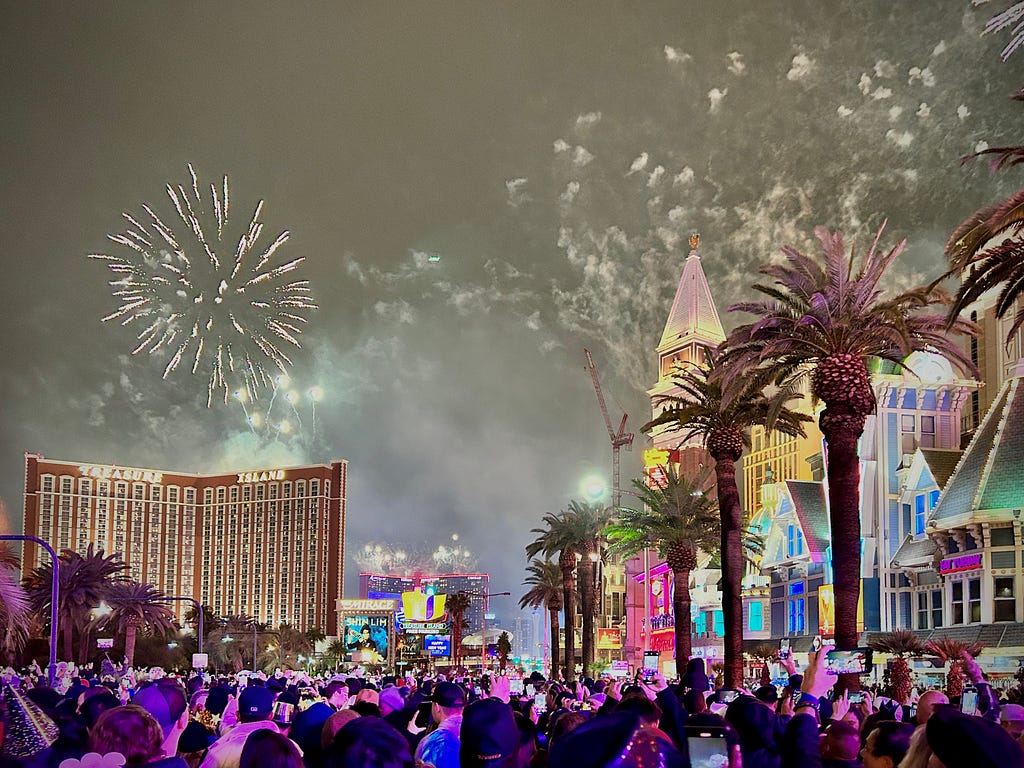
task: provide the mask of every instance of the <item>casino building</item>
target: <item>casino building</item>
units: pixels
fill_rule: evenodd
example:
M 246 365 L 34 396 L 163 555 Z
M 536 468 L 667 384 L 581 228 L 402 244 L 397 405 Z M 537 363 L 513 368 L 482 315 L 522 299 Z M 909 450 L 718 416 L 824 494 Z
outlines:
M 463 617 L 468 623 L 467 634 L 480 632 L 489 606 L 489 574 L 446 574 L 402 576 L 362 572 L 359 578 L 359 597 L 363 599 L 400 599 L 403 593 L 433 587 L 437 594 L 452 595 L 463 591 L 470 597 L 470 606 Z
M 347 486 L 347 461 L 337 459 L 329 464 L 225 474 L 197 474 L 45 459 L 39 454 L 25 454 L 24 532 L 50 542 L 57 552 L 67 548 L 82 553 L 90 546 L 120 555 L 129 567 L 130 579 L 150 583 L 168 595 L 193 597 L 222 616 L 244 614 L 274 626 L 287 621 L 301 630 L 320 626 L 328 636 L 337 636 L 336 600 L 342 596 Z M 40 549 L 29 546 L 24 550 L 23 569 L 26 574 L 40 563 Z M 172 606 L 180 620 L 188 610 L 187 602 Z

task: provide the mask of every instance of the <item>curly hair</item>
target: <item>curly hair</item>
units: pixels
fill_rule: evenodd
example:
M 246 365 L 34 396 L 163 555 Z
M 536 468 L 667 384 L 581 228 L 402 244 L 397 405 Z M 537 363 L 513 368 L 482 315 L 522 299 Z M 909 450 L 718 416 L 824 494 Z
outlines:
M 142 766 L 162 756 L 163 733 L 160 725 L 152 715 L 140 706 L 134 705 L 126 705 L 107 710 L 99 716 L 89 736 L 89 749 L 104 754 L 111 752 L 119 752 L 126 757 L 126 767 Z

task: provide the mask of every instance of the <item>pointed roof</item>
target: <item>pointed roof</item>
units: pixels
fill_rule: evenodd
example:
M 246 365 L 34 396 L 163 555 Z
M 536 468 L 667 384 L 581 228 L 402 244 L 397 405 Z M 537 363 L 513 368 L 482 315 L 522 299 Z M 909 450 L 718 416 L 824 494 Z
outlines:
M 919 448 L 919 450 L 933 477 L 937 486 L 940 490 L 945 487 L 953 473 L 960 459 L 963 455 L 963 451 L 956 449 Z
M 815 562 L 820 561 L 819 556 L 824 554 L 831 543 L 831 536 L 827 494 L 823 482 L 787 480 L 786 485 L 792 499 L 794 508 L 809 550 Z
M 657 350 L 659 354 L 689 341 L 703 342 L 710 346 L 716 346 L 725 340 L 725 334 L 705 276 L 697 249 L 700 236 L 693 235 L 690 239 L 691 249 L 685 263 L 670 312 Z
M 1010 510 L 1024 508 L 1024 482 L 1020 477 L 1020 468 L 1024 463 L 1024 431 L 1019 426 L 1024 423 L 1024 361 L 1019 361 L 1012 378 L 1007 380 L 964 453 L 929 519 L 941 526 L 961 525 L 974 519 L 1012 519 Z
M 908 534 L 893 557 L 891 563 L 892 568 L 923 568 L 934 567 L 935 559 L 939 550 L 935 542 L 929 538 L 916 539 Z

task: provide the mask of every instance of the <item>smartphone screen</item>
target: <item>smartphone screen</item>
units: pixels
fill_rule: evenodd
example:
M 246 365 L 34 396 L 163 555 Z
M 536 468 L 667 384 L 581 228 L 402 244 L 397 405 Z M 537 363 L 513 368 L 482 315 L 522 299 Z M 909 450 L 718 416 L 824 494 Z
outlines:
M 730 703 L 740 696 L 740 691 L 733 689 L 721 689 L 718 694 L 718 701 L 724 703 Z
M 826 669 L 837 674 L 855 674 L 862 675 L 870 673 L 872 666 L 872 649 L 864 647 L 851 650 L 828 650 L 825 655 L 824 665 Z
M 976 690 L 966 688 L 962 691 L 961 698 L 961 704 L 960 708 L 962 713 L 970 715 L 977 715 L 978 694 Z
M 534 697 L 534 706 L 538 713 L 542 713 L 546 711 L 546 694 L 542 692 L 537 692 Z
M 716 735 L 708 729 L 701 729 L 700 734 L 687 728 L 687 741 L 691 768 L 720 768 L 729 764 L 728 744 L 724 735 Z
M 780 643 L 779 651 L 778 655 L 780 659 L 784 660 L 789 658 L 790 654 L 790 641 L 787 637 L 787 639 L 783 639 Z
M 865 695 L 863 691 L 850 691 L 848 694 L 848 699 L 849 703 L 854 704 L 858 704 L 863 703 L 865 699 Z
M 517 695 L 523 694 L 524 690 L 524 683 L 522 679 L 510 679 L 510 693 Z
M 645 651 L 643 662 L 643 678 L 647 681 L 653 679 L 654 675 L 658 670 L 660 655 L 657 651 Z

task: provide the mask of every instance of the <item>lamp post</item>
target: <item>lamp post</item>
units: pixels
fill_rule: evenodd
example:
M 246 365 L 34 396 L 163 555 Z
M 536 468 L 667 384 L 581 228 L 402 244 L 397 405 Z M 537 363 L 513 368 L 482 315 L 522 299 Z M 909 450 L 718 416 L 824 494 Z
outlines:
M 50 544 L 37 537 L 26 535 L 12 535 L 5 534 L 0 536 L 0 540 L 14 541 L 33 542 L 44 548 L 51 557 L 53 567 L 51 583 L 51 612 L 50 645 L 48 672 L 48 684 L 52 689 L 55 685 L 56 666 L 57 626 L 59 590 L 59 563 L 57 555 Z

